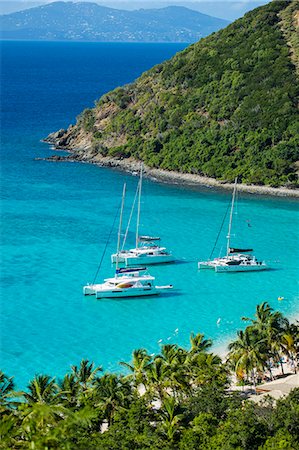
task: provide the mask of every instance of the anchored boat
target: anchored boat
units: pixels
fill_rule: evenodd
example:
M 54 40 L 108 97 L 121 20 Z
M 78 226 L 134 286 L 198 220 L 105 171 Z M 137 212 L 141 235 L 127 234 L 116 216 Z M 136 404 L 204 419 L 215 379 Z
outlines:
M 166 248 L 158 245 L 155 243 L 160 240 L 160 238 L 154 237 L 142 236 L 138 237 L 139 246 L 126 252 L 121 252 L 120 256 L 123 260 L 127 266 L 133 266 L 137 264 L 147 265 L 150 264 L 160 264 L 164 263 L 173 262 L 174 258 L 171 253 L 167 252 Z
M 160 294 L 161 291 L 172 288 L 172 285 L 162 286 L 155 286 L 154 284 L 155 278 L 145 272 L 147 268 L 139 268 L 129 269 L 121 268 L 116 270 L 115 276 L 104 280 L 103 284 L 94 285 L 91 289 L 95 291 L 96 298 L 113 298 L 136 297 L 156 295 Z M 88 294 L 88 286 L 85 287 L 86 296 Z
M 134 269 L 117 269 L 114 277 L 104 279 L 104 282 L 100 284 L 88 285 L 84 287 L 84 295 L 96 295 L 97 298 L 112 297 L 125 297 L 129 296 L 152 295 L 157 294 L 155 287 L 153 284 L 154 279 L 155 278 L 143 272 L 147 269 L 145 268 L 138 268 Z
M 250 253 L 254 250 L 250 248 L 234 248 L 230 246 L 233 216 L 237 187 L 237 177 L 235 181 L 230 212 L 229 224 L 227 238 L 227 252 L 225 256 L 206 261 L 201 261 L 197 264 L 199 269 L 212 269 L 216 272 L 222 273 L 227 272 L 237 272 L 260 271 L 270 269 L 264 261 L 260 261 L 253 255 Z
M 118 256 L 116 259 L 116 269 L 114 277 L 104 279 L 104 283 L 94 284 L 88 284 L 83 287 L 83 295 L 94 295 L 98 298 L 113 298 L 136 297 L 140 297 L 152 295 L 158 295 L 161 291 L 172 288 L 172 285 L 162 286 L 155 286 L 154 284 L 155 278 L 146 272 L 146 267 L 141 267 L 132 269 L 126 268 L 118 268 Z M 118 234 L 117 255 L 119 254 L 120 238 L 121 234 L 122 220 L 124 204 L 126 185 L 124 185 L 122 199 L 120 217 Z
M 141 165 L 140 177 L 128 224 L 121 250 L 116 253 L 111 255 L 111 259 L 112 263 L 116 263 L 117 258 L 118 262 L 125 263 L 126 266 L 147 265 L 167 263 L 175 261 L 175 259 L 171 253 L 164 247 L 158 245 L 158 241 L 160 241 L 160 237 L 144 236 L 139 236 L 140 212 L 142 186 L 143 170 Z M 128 250 L 124 250 L 126 239 L 135 204 L 137 193 L 138 195 L 137 217 L 136 230 L 136 247 Z

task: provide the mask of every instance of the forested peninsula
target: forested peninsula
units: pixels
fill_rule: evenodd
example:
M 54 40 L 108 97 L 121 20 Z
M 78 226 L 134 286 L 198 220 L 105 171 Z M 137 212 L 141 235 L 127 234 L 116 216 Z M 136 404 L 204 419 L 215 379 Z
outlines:
M 157 65 L 140 76 L 135 82 L 117 88 L 101 97 L 92 109 L 86 109 L 79 116 L 75 125 L 50 135 L 46 140 L 54 144 L 56 148 L 72 151 L 71 159 L 102 164 L 129 167 L 132 162 L 143 161 L 148 168 L 202 176 L 223 183 L 231 183 L 237 175 L 242 184 L 298 189 L 299 144 L 298 94 L 299 44 L 298 30 L 299 0 L 288 1 L 274 1 L 250 12 L 224 29 L 205 38 L 178 53 L 170 60 Z

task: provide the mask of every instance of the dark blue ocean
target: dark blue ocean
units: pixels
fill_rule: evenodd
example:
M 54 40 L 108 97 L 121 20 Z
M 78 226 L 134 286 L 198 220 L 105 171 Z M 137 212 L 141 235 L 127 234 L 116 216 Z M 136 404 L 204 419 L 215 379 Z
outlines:
M 134 195 L 137 181 L 136 177 L 117 171 L 79 163 L 53 163 L 34 159 L 52 154 L 52 150 L 40 141 L 50 132 L 68 126 L 84 108 L 91 107 L 102 94 L 118 86 L 132 81 L 151 66 L 169 58 L 185 46 L 178 44 L 129 44 L 2 42 L 1 47 L 1 360 L 1 369 L 13 376 L 21 389 L 38 372 L 60 377 L 73 364 L 79 363 L 82 358 L 88 358 L 110 370 L 119 370 L 118 361 L 129 360 L 133 348 L 146 347 L 152 354 L 159 351 L 158 341 L 188 345 L 189 332 L 203 332 L 214 340 L 216 349 L 223 351 L 227 342 L 243 324 L 240 317 L 253 315 L 256 304 L 265 300 L 291 317 L 298 316 L 298 288 L 296 279 L 298 274 L 298 203 L 293 200 L 241 195 L 238 208 L 238 237 L 247 245 L 253 245 L 256 255 L 267 260 L 274 270 L 258 273 L 236 274 L 218 274 L 197 270 L 197 260 L 207 258 L 213 245 L 231 194 L 205 188 L 199 189 L 176 186 L 145 180 L 142 206 L 141 233 L 161 235 L 164 243 L 181 262 L 175 265 L 157 266 L 150 269 L 159 284 L 173 284 L 176 290 L 166 295 L 154 298 L 122 300 L 98 300 L 82 297 L 82 285 L 93 280 L 120 200 L 123 182 L 127 182 L 128 197 L 126 215 Z M 114 274 L 109 259 L 116 246 L 116 230 L 114 231 L 97 281 Z M 225 231 L 217 251 L 225 248 Z M 133 231 L 129 237 L 133 243 Z

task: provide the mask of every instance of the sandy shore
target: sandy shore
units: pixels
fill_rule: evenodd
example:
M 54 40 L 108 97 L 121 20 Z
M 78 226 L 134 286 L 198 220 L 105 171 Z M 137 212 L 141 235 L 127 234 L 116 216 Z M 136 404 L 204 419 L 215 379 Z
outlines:
M 195 174 L 182 173 L 174 171 L 169 171 L 161 169 L 148 167 L 144 164 L 144 175 L 154 180 L 172 184 L 176 184 L 183 185 L 213 187 L 213 188 L 231 190 L 233 189 L 233 184 L 224 182 L 211 178 Z M 140 162 L 132 158 L 120 159 L 110 157 L 104 157 L 101 155 L 95 155 L 91 153 L 86 149 L 84 151 L 80 150 L 76 151 L 65 149 L 61 149 L 53 148 L 53 150 L 61 150 L 69 152 L 71 155 L 64 156 L 56 155 L 45 159 L 53 161 L 65 161 L 80 162 L 96 164 L 102 167 L 116 168 L 131 173 L 138 173 L 140 169 Z M 257 195 L 288 197 L 299 198 L 299 189 L 290 189 L 283 187 L 275 188 L 267 186 L 263 186 L 239 184 L 237 190 Z

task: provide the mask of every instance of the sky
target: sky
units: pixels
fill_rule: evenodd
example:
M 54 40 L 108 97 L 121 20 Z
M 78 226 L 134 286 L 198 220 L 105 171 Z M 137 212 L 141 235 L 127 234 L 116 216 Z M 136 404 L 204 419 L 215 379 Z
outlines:
M 232 21 L 241 16 L 246 12 L 258 6 L 268 3 L 270 0 L 71 0 L 74 1 L 89 1 L 114 8 L 123 9 L 157 8 L 172 5 L 178 5 L 185 6 L 191 9 L 196 10 L 209 15 L 226 19 Z M 50 3 L 55 0 L 0 0 L 0 14 L 5 14 L 41 5 L 46 3 Z

